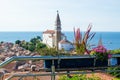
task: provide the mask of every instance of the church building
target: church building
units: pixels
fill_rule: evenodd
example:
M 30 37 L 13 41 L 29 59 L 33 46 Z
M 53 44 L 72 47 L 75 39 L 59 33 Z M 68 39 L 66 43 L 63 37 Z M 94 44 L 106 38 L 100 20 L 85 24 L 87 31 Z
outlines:
M 66 48 L 63 47 L 65 46 L 61 46 L 61 41 L 62 41 L 67 38 L 65 36 L 61 31 L 62 30 L 61 26 L 61 22 L 58 10 L 57 12 L 57 15 L 55 23 L 55 29 L 53 30 L 47 30 L 43 32 L 43 43 L 44 43 L 49 47 L 53 48 L 53 47 L 57 49 L 58 50 L 59 49 L 60 51 L 61 48 L 66 49 Z M 67 40 L 64 41 L 68 41 L 64 43 L 67 43 L 68 46 L 68 44 L 73 45 Z M 69 46 L 67 49 L 68 50 Z M 59 42 L 60 42 L 60 43 L 59 44 Z M 71 47 L 70 48 L 71 50 Z

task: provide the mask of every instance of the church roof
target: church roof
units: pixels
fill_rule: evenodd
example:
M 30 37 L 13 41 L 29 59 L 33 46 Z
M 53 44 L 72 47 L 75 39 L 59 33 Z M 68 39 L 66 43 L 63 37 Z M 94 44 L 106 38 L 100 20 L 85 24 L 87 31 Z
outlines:
M 42 33 L 46 34 L 55 34 L 55 30 L 47 30 Z M 61 33 L 62 36 L 64 36 L 64 33 Z
M 72 44 L 70 41 L 66 40 L 62 40 L 58 43 L 63 44 Z
M 56 32 L 53 30 L 47 30 L 42 33 L 46 34 L 54 34 Z

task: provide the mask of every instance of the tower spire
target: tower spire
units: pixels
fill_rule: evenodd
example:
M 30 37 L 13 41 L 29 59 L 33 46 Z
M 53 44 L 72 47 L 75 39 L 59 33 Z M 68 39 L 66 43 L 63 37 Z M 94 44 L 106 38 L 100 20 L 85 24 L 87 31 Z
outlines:
M 98 42 L 98 46 L 102 46 L 103 45 L 102 41 L 102 37 L 100 35 L 100 38 Z
M 57 27 L 61 27 L 61 21 L 59 15 L 59 11 L 57 9 L 57 15 L 55 23 L 56 28 Z
M 59 13 L 58 9 L 57 11 L 57 15 Z
M 61 23 L 58 10 L 57 11 L 57 15 L 55 23 L 55 46 L 58 51 L 58 44 L 60 40 L 61 42 Z

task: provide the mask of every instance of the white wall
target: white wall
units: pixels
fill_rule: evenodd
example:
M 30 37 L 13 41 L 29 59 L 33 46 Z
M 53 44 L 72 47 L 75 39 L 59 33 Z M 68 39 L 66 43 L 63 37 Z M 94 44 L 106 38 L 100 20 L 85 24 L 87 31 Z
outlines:
M 68 43 L 67 44 L 63 44 L 59 43 L 59 50 L 64 49 L 64 50 L 69 51 L 74 48 L 72 44 Z
M 43 34 L 43 43 L 47 44 L 49 47 L 53 47 L 53 38 L 51 38 L 49 37 L 53 35 L 51 34 Z
M 43 34 L 43 43 L 47 44 L 49 47 L 54 47 L 55 43 L 55 38 L 53 37 L 54 38 L 50 38 L 50 36 L 55 36 L 55 33 L 54 35 L 50 34 Z M 64 36 L 65 35 L 61 35 L 62 39 Z

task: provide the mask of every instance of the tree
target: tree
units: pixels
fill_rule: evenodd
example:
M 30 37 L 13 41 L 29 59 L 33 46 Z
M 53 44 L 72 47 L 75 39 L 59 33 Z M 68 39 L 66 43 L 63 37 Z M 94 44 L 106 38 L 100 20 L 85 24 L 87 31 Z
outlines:
M 31 38 L 29 42 L 17 40 L 18 41 L 15 41 L 16 44 L 20 44 L 19 45 L 27 50 L 34 52 L 35 51 L 39 51 L 40 49 L 45 48 L 47 47 L 45 43 L 44 45 L 41 41 L 42 40 L 40 36 L 36 36 L 38 37 Z
M 43 39 L 39 36 L 37 36 L 37 40 L 38 38 L 41 42 L 42 40 Z
M 20 40 L 16 40 L 15 43 L 16 44 L 20 44 L 22 42 Z
M 30 45 L 29 43 L 28 50 L 29 50 L 33 52 L 34 50 L 35 52 L 35 48 L 36 48 L 34 44 L 32 42 Z
M 47 47 L 46 44 L 44 44 L 40 42 L 36 45 L 36 51 L 38 51 L 43 48 L 46 48 Z

